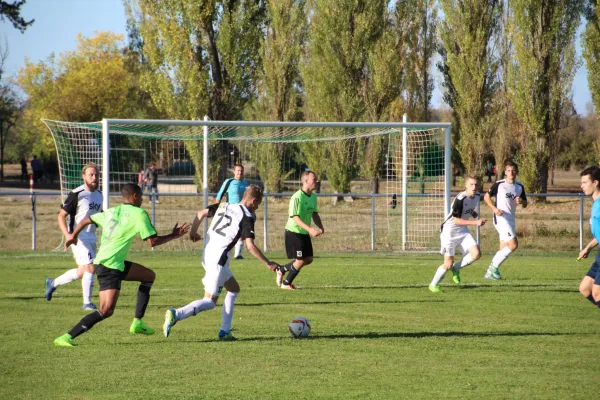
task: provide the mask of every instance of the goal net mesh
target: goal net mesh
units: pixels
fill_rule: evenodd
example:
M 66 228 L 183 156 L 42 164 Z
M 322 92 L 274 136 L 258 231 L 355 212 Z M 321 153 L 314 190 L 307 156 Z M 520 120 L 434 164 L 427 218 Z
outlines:
M 227 126 L 208 126 L 209 158 L 208 178 L 209 204 L 215 202 L 215 196 L 225 179 L 233 176 L 233 165 L 244 165 L 246 181 L 262 186 L 266 196 L 256 214 L 256 243 L 262 247 L 265 243 L 269 251 L 284 251 L 284 227 L 288 217 L 288 206 L 291 195 L 301 188 L 300 174 L 307 169 L 314 171 L 321 182 L 317 191 L 319 210 L 326 231 L 325 235 L 312 241 L 316 252 L 365 251 L 373 249 L 381 251 L 411 250 L 430 251 L 439 249 L 438 229 L 444 217 L 445 170 L 444 128 L 407 128 L 406 193 L 406 238 L 402 238 L 403 139 L 402 127 L 325 126 L 260 126 L 238 122 Z M 145 197 L 142 207 L 147 210 L 160 235 L 169 232 L 175 222 L 191 222 L 203 203 L 202 183 L 204 122 L 189 120 L 185 126 L 170 121 L 118 124 L 109 121 L 110 152 L 109 156 L 110 206 L 121 204 L 119 192 L 125 183 L 138 183 L 139 174 L 153 161 L 158 171 L 158 197 Z M 44 120 L 51 132 L 57 148 L 62 193 L 65 198 L 69 191 L 82 184 L 81 169 L 88 162 L 97 163 L 102 178 L 102 126 L 101 122 L 79 123 Z M 156 249 L 191 250 L 200 248 L 185 237 Z M 138 242 L 133 247 L 141 249 L 145 246 Z

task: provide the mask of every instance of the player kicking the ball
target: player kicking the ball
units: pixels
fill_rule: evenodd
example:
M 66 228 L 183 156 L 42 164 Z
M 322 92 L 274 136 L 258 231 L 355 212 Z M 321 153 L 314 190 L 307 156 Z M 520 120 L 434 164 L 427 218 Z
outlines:
M 502 264 L 509 256 L 513 252 L 518 248 L 518 241 L 516 235 L 515 223 L 516 205 L 521 204 L 523 208 L 527 207 L 527 200 L 524 187 L 521 183 L 515 180 L 518 173 L 518 168 L 516 164 L 508 160 L 505 164 L 505 179 L 500 180 L 495 183 L 484 196 L 484 200 L 493 212 L 493 222 L 495 227 L 498 232 L 500 241 L 499 250 L 493 258 L 484 277 L 487 279 L 497 280 L 502 279 L 499 269 Z M 495 197 L 495 204 L 492 202 L 491 197 Z
M 477 178 L 473 176 L 469 176 L 466 180 L 466 190 L 458 194 L 454 200 L 451 207 L 451 211 L 442 225 L 440 237 L 441 243 L 441 248 L 440 252 L 444 257 L 444 263 L 439 266 L 429 287 L 429 290 L 435 293 L 440 292 L 439 282 L 443 279 L 448 270 L 452 270 L 453 280 L 456 284 L 460 284 L 460 269 L 466 267 L 480 258 L 480 249 L 475 240 L 468 229 L 469 225 L 481 226 L 486 223 L 486 219 L 478 219 L 479 215 L 475 212 L 480 201 L 480 193 L 476 192 L 477 182 Z M 454 263 L 455 250 L 458 248 L 463 255 L 462 260 Z M 471 220 L 472 216 L 476 220 Z
M 112 315 L 116 306 L 123 280 L 140 282 L 135 310 L 135 317 L 130 328 L 130 333 L 150 335 L 155 331 L 146 326 L 142 319 L 145 313 L 150 297 L 150 291 L 155 279 L 155 273 L 142 265 L 125 260 L 133 239 L 138 235 L 152 247 L 164 244 L 185 234 L 189 231 L 189 226 L 185 223 L 179 227 L 175 225 L 170 235 L 158 236 L 145 210 L 140 207 L 143 200 L 141 188 L 134 184 L 125 184 L 121 192 L 125 203 L 102 212 L 85 218 L 78 224 L 73 233 L 66 237 L 65 247 L 77 243 L 79 234 L 90 224 L 103 227 L 100 248 L 94 261 L 94 265 L 100 288 L 99 296 L 100 300 L 99 309 L 85 316 L 67 333 L 55 339 L 55 346 L 74 347 L 73 339 L 89 330 L 96 324 Z
M 276 271 L 279 265 L 267 259 L 254 243 L 254 220 L 252 212 L 256 210 L 262 201 L 263 193 L 257 185 L 248 185 L 239 204 L 231 204 L 227 203 L 215 204 L 198 212 L 190 231 L 190 239 L 195 242 L 202 239 L 197 232 L 200 225 L 204 219 L 214 217 L 207 233 L 208 240 L 202 255 L 202 264 L 205 270 L 205 275 L 202 280 L 205 291 L 203 299 L 193 301 L 187 305 L 177 309 L 170 308 L 166 312 L 163 333 L 167 338 L 172 328 L 177 322 L 195 315 L 201 312 L 213 309 L 223 288 L 227 290 L 222 309 L 222 322 L 218 336 L 219 340 L 229 341 L 237 339 L 230 333 L 234 309 L 234 302 L 240 291 L 240 287 L 229 267 L 231 259 L 231 251 L 241 238 L 244 242 L 249 252 L 255 257 L 261 261 L 272 271 Z

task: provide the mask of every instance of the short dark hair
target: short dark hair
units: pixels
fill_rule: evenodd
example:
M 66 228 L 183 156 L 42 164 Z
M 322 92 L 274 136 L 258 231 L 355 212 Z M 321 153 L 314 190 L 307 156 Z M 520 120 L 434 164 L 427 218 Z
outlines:
M 510 166 L 518 170 L 518 165 L 514 162 L 510 160 L 506 160 L 504 164 L 504 168 Z
M 598 181 L 600 185 L 600 169 L 596 166 L 591 166 L 586 168 L 580 173 L 581 177 L 589 175 L 592 181 Z
M 248 198 L 246 197 L 255 198 L 258 200 L 262 201 L 263 197 L 263 193 L 260 187 L 256 185 L 252 184 L 250 184 L 246 189 L 244 193 L 243 198 Z
M 307 176 L 311 174 L 313 174 L 317 179 L 317 176 L 315 172 L 311 170 L 306 170 L 302 172 L 301 176 L 301 180 L 302 180 Z
M 129 199 L 136 193 L 140 195 L 142 194 L 141 188 L 136 184 L 130 183 L 126 183 L 122 188 L 121 193 L 123 198 L 128 199 Z

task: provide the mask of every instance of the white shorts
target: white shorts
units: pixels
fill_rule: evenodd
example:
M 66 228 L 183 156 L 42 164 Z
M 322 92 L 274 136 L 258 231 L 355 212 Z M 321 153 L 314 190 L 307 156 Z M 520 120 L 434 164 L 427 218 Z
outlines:
M 96 241 L 90 241 L 78 240 L 77 245 L 70 245 L 77 265 L 84 265 L 93 264 L 93 261 L 96 256 Z
M 514 220 L 508 220 L 505 218 L 494 215 L 493 220 L 494 226 L 499 234 L 499 240 L 505 242 L 516 238 L 516 233 Z
M 213 296 L 219 296 L 221 293 L 224 286 L 224 283 L 233 277 L 233 273 L 229 268 L 229 260 L 226 266 L 222 266 L 217 263 L 208 263 L 208 265 L 203 262 L 203 266 L 205 270 L 205 275 L 202 281 L 204 286 L 205 292 L 209 293 Z
M 477 244 L 470 232 L 466 232 L 459 234 L 451 235 L 448 233 L 444 233 L 440 234 L 441 246 L 440 254 L 444 256 L 454 256 L 457 248 L 464 256 L 469 250 L 469 249 Z

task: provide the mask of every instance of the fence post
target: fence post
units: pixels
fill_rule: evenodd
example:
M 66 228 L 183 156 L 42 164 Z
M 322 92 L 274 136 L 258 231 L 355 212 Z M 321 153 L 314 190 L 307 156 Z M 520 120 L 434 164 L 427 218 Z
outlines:
M 34 190 L 34 179 L 32 174 L 31 173 L 29 182 L 30 184 L 30 191 L 31 195 L 30 196 L 32 204 L 32 250 L 36 251 L 36 196 Z
M 479 246 L 480 244 L 480 225 L 477 225 L 476 228 L 476 242 Z M 481 219 L 480 205 L 481 201 L 480 200 L 477 204 L 476 211 L 479 219 Z
M 374 194 L 371 194 L 371 250 L 374 251 L 375 249 L 375 198 Z
M 156 230 L 156 214 L 155 195 L 157 193 L 153 193 L 151 189 L 150 190 L 151 206 L 152 224 L 155 228 Z M 152 250 L 154 250 L 154 247 L 152 247 Z
M 263 244 L 263 252 L 267 252 L 268 250 L 268 239 L 267 241 L 268 235 L 268 196 L 265 192 L 264 196 L 263 207 L 263 214 L 264 212 L 263 221 L 263 229 L 264 233 Z
M 579 218 L 579 245 L 580 251 L 583 250 L 583 238 L 584 234 L 583 229 L 584 229 L 583 225 L 584 211 L 584 194 L 580 193 L 580 197 Z

